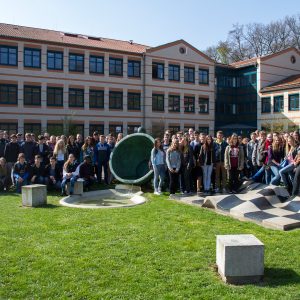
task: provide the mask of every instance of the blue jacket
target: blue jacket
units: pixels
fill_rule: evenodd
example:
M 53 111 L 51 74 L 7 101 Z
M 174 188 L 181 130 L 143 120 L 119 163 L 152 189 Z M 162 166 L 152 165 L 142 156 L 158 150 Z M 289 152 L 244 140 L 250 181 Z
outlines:
M 109 146 L 108 143 L 100 144 L 102 143 L 98 142 L 95 147 L 94 152 L 94 161 L 95 163 L 98 162 L 98 164 L 101 163 L 105 163 L 109 161 L 111 151 Z

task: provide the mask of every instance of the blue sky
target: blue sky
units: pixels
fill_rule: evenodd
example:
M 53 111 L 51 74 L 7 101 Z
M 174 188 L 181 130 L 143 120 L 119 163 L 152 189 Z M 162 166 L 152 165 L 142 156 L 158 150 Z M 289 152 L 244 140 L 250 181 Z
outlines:
M 135 0 L 53 0 L 49 1 L 25 0 L 18 0 L 12 1 L 0 0 L 0 22 L 14 24 L 99 36 L 124 40 L 133 40 L 138 43 L 155 46 L 179 39 L 184 39 L 202 51 L 207 47 L 215 44 L 220 40 L 226 39 L 227 34 L 235 23 L 244 24 L 256 22 L 261 23 L 267 23 L 271 21 L 280 19 L 288 15 L 294 15 L 300 13 L 300 0 L 253 0 L 249 1 L 239 0 L 153 0 L 149 1 Z

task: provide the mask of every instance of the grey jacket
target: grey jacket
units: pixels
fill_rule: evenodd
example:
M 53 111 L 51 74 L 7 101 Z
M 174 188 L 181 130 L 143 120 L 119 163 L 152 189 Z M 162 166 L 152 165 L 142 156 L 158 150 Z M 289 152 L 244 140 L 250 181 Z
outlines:
M 175 167 L 177 173 L 178 172 L 179 172 L 181 165 L 181 156 L 179 151 L 175 150 L 176 151 L 170 151 L 168 148 L 166 155 L 166 160 L 167 166 L 169 170 L 173 170 Z
M 226 148 L 225 153 L 225 158 L 224 156 L 225 161 L 224 162 L 224 166 L 226 170 L 230 170 L 231 168 L 230 157 L 230 153 L 231 147 L 229 144 Z M 238 162 L 238 170 L 243 170 L 244 166 L 244 153 L 243 146 L 239 145 Z

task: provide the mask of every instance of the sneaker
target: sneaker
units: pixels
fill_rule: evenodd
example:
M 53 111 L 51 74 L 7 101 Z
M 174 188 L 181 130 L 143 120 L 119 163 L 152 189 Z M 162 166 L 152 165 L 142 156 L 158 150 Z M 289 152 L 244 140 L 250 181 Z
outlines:
M 156 192 L 155 190 L 154 195 L 160 195 L 160 194 L 157 190 Z
M 170 197 L 168 198 L 173 200 L 175 198 L 172 198 L 176 195 L 175 194 L 171 194 L 168 196 Z
M 162 190 L 161 192 L 161 188 L 158 188 L 158 193 L 161 194 Z

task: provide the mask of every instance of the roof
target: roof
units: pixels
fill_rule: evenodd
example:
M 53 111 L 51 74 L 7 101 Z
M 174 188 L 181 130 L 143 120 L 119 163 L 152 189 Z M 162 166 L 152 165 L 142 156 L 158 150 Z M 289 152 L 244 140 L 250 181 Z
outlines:
M 288 77 L 284 79 L 274 83 L 261 89 L 261 93 L 274 91 L 281 90 L 292 89 L 296 88 L 300 88 L 300 74 L 296 74 Z
M 9 24 L 0 23 L 0 37 L 8 38 L 13 39 L 21 39 L 28 40 L 33 42 L 35 41 L 59 44 L 64 45 L 87 47 L 98 49 L 109 50 L 139 54 L 143 53 L 150 47 L 145 45 L 138 44 L 131 41 L 126 41 L 83 35 L 85 34 L 76 34 L 63 32 L 52 30 L 29 27 Z
M 257 63 L 257 61 L 259 57 L 253 57 L 255 58 L 251 58 L 246 60 L 235 62 L 230 64 L 230 66 L 232 66 L 236 68 L 239 68 L 249 66 L 256 65 Z

